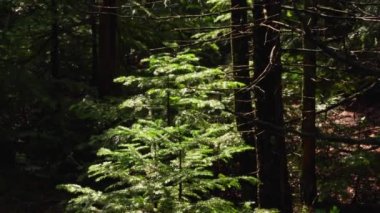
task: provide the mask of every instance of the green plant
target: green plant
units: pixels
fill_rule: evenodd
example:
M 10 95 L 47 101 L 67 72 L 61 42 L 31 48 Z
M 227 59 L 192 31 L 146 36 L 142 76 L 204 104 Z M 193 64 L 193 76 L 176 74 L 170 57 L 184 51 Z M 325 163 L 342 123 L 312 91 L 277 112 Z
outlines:
M 219 69 L 203 67 L 197 64 L 198 59 L 193 53 L 183 52 L 174 57 L 167 54 L 151 57 L 145 60 L 150 66 L 139 76 L 122 77 L 115 80 L 127 86 L 137 86 L 144 92 L 124 101 L 119 107 L 132 109 L 137 121 L 130 127 L 120 126 L 110 129 L 96 139 L 113 143 L 112 148 L 101 148 L 98 152 L 98 156 L 102 158 L 103 162 L 89 166 L 88 175 L 107 187 L 97 190 L 73 184 L 59 186 L 78 196 L 69 201 L 68 210 L 95 212 L 99 211 L 116 212 L 232 212 L 249 211 L 249 205 L 236 206 L 231 202 L 217 196 L 217 192 L 240 187 L 240 180 L 244 180 L 256 185 L 256 179 L 249 176 L 229 176 L 225 174 L 213 172 L 213 168 L 220 162 L 227 162 L 235 154 L 252 148 L 243 144 L 235 126 L 226 122 L 231 120 L 232 116 L 223 110 L 229 102 L 228 93 L 223 91 L 241 86 L 237 83 L 225 80 L 223 72 Z

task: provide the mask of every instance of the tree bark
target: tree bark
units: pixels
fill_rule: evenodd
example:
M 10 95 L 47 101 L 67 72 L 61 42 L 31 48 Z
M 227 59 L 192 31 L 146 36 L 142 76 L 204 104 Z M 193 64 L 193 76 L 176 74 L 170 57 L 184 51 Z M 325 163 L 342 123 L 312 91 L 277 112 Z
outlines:
M 96 12 L 97 12 L 96 8 L 97 8 L 96 0 L 92 0 L 90 3 L 89 8 L 92 13 L 90 16 L 91 35 L 91 44 L 92 64 L 92 68 L 91 85 L 96 86 L 98 81 L 98 76 L 97 78 L 98 72 L 98 34 L 97 17 Z
M 310 39 L 308 34 L 304 34 L 303 45 L 305 50 L 303 57 L 304 68 L 302 98 L 302 119 L 301 132 L 305 132 L 313 134 L 316 134 L 315 120 L 316 116 L 315 101 L 315 95 L 316 85 L 315 81 L 316 75 L 316 54 L 315 52 L 316 46 Z M 301 198 L 302 203 L 311 209 L 316 198 L 316 185 L 315 162 L 315 151 L 316 141 L 315 137 L 306 136 L 302 136 L 302 149 L 303 153 L 302 157 L 301 176 L 300 184 Z M 304 5 L 305 9 L 309 9 L 316 6 L 316 0 L 305 0 Z M 310 29 L 316 25 L 316 17 L 313 15 L 306 19 Z
M 275 125 L 283 127 L 284 123 L 283 118 L 282 87 L 282 82 L 281 78 L 282 72 L 280 46 L 280 38 L 278 26 L 272 22 L 280 19 L 281 13 L 281 0 L 261 0 L 254 2 L 254 7 L 253 12 L 255 21 L 253 31 L 254 59 L 254 80 L 252 86 L 255 92 L 256 104 L 256 116 L 259 120 L 271 123 Z M 283 212 L 292 212 L 292 206 L 290 188 L 288 181 L 288 175 L 285 142 L 284 136 L 259 124 L 257 128 L 256 145 L 258 171 L 258 175 L 261 183 L 258 187 L 258 203 L 260 208 L 276 208 Z
M 58 15 L 58 8 L 57 1 L 55 0 L 51 0 L 51 13 L 52 17 L 51 32 L 51 50 L 50 55 L 51 73 L 54 78 L 59 78 L 60 75 L 59 70 L 60 65 L 59 58 L 59 36 Z
M 248 87 L 250 84 L 249 55 L 249 29 L 247 25 L 247 10 L 231 10 L 231 48 L 233 72 L 234 80 L 243 83 L 248 86 L 234 91 L 234 102 L 237 127 L 239 132 L 240 132 L 245 143 L 251 146 L 255 146 L 255 138 L 253 132 L 253 123 L 252 125 L 253 112 L 251 92 Z M 256 162 L 255 151 L 247 151 L 239 155 L 237 161 L 239 162 L 240 172 L 244 175 L 252 175 L 256 170 Z M 256 187 L 249 184 L 241 183 L 243 184 L 242 197 L 243 200 L 256 200 Z M 235 9 L 248 6 L 246 0 L 231 0 L 231 8 Z
M 116 77 L 115 75 L 117 67 L 117 4 L 116 0 L 103 0 L 103 4 L 102 4 L 100 9 L 99 30 L 99 68 L 97 77 L 98 83 L 98 88 L 99 96 L 102 97 L 112 95 L 115 90 L 115 87 L 112 80 Z

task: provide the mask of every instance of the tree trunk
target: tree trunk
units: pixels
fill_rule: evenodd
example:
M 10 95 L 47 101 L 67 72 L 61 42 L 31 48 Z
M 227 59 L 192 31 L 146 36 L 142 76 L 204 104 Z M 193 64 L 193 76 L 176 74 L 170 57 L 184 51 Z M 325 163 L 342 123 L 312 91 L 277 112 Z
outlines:
M 282 127 L 284 125 L 283 116 L 282 90 L 281 79 L 282 70 L 280 58 L 280 40 L 278 28 L 272 21 L 279 20 L 281 12 L 281 0 L 262 0 L 254 2 L 254 8 L 253 12 L 255 21 L 253 30 L 254 58 L 254 76 L 253 87 L 255 92 L 256 104 L 256 117 L 260 120 Z M 283 212 L 292 212 L 291 195 L 288 180 L 288 175 L 285 144 L 285 139 L 283 135 L 259 125 L 257 128 L 256 145 L 258 171 L 258 175 L 261 182 L 258 188 L 258 203 L 260 208 L 276 208 Z
M 51 48 L 50 57 L 51 69 L 51 73 L 54 78 L 59 78 L 60 73 L 59 72 L 59 66 L 60 68 L 59 61 L 59 35 L 58 16 L 58 8 L 57 1 L 55 0 L 51 0 L 52 25 L 51 26 Z
M 115 89 L 113 82 L 113 80 L 116 76 L 115 75 L 117 67 L 117 7 L 116 0 L 104 0 L 100 10 L 99 29 L 99 68 L 97 77 L 98 83 L 98 88 L 99 96 L 102 97 L 112 95 Z
M 97 11 L 97 7 L 96 0 L 92 0 L 89 6 L 90 11 L 92 12 L 90 16 L 91 34 L 91 40 L 92 48 L 91 46 L 92 60 L 92 72 L 91 85 L 96 86 L 98 81 L 98 76 L 97 78 L 98 70 L 98 34 L 97 17 L 96 13 Z
M 304 71 L 303 80 L 302 103 L 302 132 L 309 133 L 316 133 L 315 122 L 315 95 L 316 61 L 316 55 L 315 51 L 316 47 L 314 43 L 305 35 L 303 40 L 303 44 L 305 51 L 303 57 Z M 315 162 L 315 147 L 316 141 L 315 137 L 302 136 L 302 147 L 303 153 L 301 171 L 300 189 L 301 193 L 301 199 L 302 203 L 311 208 L 316 199 L 316 185 Z M 312 15 L 306 20 L 310 28 L 314 27 L 316 24 L 316 17 Z M 305 9 L 316 6 L 316 0 L 305 0 L 304 3 Z
M 247 25 L 247 11 L 244 9 L 239 11 L 238 8 L 247 7 L 247 3 L 246 0 L 231 0 L 231 24 L 232 28 L 231 39 L 231 48 L 233 72 L 234 80 L 243 83 L 248 86 L 250 85 L 249 56 L 249 29 Z M 253 126 L 252 121 L 253 117 L 253 113 L 251 92 L 248 87 L 237 89 L 234 92 L 234 100 L 236 120 L 238 131 L 240 132 L 245 143 L 251 146 L 254 146 L 255 140 L 253 132 Z M 239 155 L 237 160 L 240 165 L 240 172 L 244 175 L 252 175 L 256 169 L 256 159 L 254 151 L 247 151 Z M 242 196 L 243 200 L 256 200 L 256 187 L 249 184 L 242 183 L 243 185 Z

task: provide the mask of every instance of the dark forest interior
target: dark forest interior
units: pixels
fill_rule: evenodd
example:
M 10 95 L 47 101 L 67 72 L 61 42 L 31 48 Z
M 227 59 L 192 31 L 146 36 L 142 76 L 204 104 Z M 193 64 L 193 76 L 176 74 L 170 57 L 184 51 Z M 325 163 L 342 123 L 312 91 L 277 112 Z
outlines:
M 329 213 L 380 212 L 380 0 L 191 0 L 64 0 L 0 0 L 0 212 L 52 213 L 67 212 L 212 212 L 216 213 L 265 212 L 324 212 Z

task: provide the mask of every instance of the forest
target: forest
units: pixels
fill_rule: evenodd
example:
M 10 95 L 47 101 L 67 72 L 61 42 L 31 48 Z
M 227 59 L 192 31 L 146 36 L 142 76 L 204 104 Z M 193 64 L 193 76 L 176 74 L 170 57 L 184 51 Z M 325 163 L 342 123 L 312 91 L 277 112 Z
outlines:
M 310 213 L 380 212 L 380 0 L 0 0 L 0 213 L 110 212 L 121 213 Z

